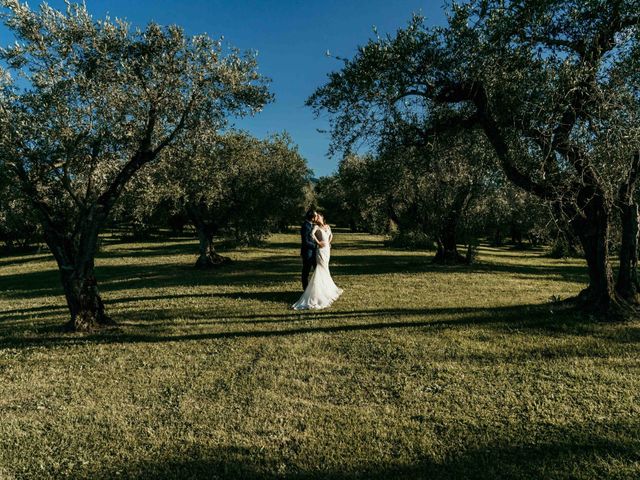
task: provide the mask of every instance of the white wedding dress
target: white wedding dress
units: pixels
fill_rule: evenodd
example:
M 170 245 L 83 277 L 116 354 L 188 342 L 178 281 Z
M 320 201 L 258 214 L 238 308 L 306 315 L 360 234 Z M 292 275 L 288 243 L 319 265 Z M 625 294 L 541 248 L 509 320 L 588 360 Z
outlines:
M 330 227 L 321 228 L 317 226 L 312 231 L 311 236 L 318 242 L 324 242 L 325 246 L 317 249 L 317 263 L 309 283 L 306 289 L 300 298 L 292 307 L 297 310 L 312 309 L 320 309 L 328 307 L 343 294 L 343 290 L 336 286 L 330 274 L 329 268 L 332 234 Z

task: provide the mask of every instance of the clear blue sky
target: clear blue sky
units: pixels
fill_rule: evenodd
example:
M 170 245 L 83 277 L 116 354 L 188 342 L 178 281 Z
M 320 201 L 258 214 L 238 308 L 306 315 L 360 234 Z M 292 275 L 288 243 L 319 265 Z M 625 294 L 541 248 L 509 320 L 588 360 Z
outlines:
M 223 34 L 226 41 L 242 50 L 257 49 L 260 71 L 272 79 L 271 89 L 275 96 L 275 102 L 254 118 L 237 120 L 236 125 L 260 137 L 273 132 L 288 131 L 291 135 L 317 176 L 325 176 L 336 169 L 337 159 L 327 159 L 328 136 L 316 130 L 326 128 L 326 121 L 315 119 L 311 111 L 304 106 L 305 99 L 325 81 L 327 73 L 340 67 L 340 61 L 324 56 L 327 50 L 338 56 L 351 57 L 359 44 L 363 44 L 373 35 L 371 27 L 376 26 L 380 34 L 391 33 L 406 25 L 414 11 L 422 13 L 430 24 L 444 22 L 443 0 L 165 0 L 85 0 L 94 17 L 112 16 L 126 19 L 135 26 L 143 26 L 152 20 L 162 24 L 180 24 L 189 34 L 206 33 L 216 38 Z M 4 28 L 0 25 L 0 44 L 6 45 L 12 39 Z M 64 8 L 63 0 L 50 0 L 49 4 L 57 8 Z M 39 4 L 39 0 L 29 0 L 32 9 Z

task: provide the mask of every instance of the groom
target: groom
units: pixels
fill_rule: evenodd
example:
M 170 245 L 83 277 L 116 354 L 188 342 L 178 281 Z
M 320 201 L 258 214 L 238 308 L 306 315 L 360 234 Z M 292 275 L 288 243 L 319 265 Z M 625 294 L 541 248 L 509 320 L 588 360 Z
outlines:
M 301 255 L 303 264 L 302 273 L 302 284 L 303 290 L 306 290 L 308 284 L 311 267 L 316 268 L 316 261 L 317 245 L 311 236 L 317 214 L 316 210 L 309 210 L 305 216 L 305 221 L 302 225 L 301 230 Z

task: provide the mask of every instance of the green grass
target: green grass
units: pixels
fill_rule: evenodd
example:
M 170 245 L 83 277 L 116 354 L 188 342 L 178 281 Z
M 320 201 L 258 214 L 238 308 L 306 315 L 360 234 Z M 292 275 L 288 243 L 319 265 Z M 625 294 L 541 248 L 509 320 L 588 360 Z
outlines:
M 333 277 L 346 293 L 331 309 L 315 313 L 288 310 L 300 293 L 297 235 L 275 235 L 264 248 L 226 251 L 236 262 L 217 271 L 203 272 L 193 270 L 195 242 L 184 238 L 163 243 L 107 244 L 97 262 L 97 273 L 108 310 L 120 327 L 94 335 L 66 334 L 59 327 L 68 319 L 56 272 L 49 254 L 0 258 L 0 478 L 427 478 L 640 478 L 640 323 L 599 324 L 560 310 L 548 299 L 576 294 L 586 282 L 582 262 L 547 259 L 540 253 L 482 247 L 478 265 L 471 268 L 432 266 L 429 253 L 384 250 L 380 237 L 338 233 L 332 260 Z

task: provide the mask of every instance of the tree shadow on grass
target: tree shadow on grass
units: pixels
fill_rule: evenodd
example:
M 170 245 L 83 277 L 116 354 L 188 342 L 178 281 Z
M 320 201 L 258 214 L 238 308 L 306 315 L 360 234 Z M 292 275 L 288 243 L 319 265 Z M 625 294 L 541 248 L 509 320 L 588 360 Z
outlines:
M 62 294 L 62 287 L 60 284 L 60 276 L 58 270 L 54 269 L 44 269 L 46 270 L 32 271 L 0 276 L 0 294 L 5 297 L 16 298 L 35 298 L 43 296 Z
M 241 338 L 267 338 L 314 334 L 332 334 L 410 329 L 416 329 L 429 333 L 432 329 L 461 328 L 477 325 L 501 332 L 510 332 L 524 330 L 549 335 L 593 335 L 593 327 L 572 312 L 558 312 L 551 314 L 548 306 L 532 305 L 489 308 L 379 309 L 352 311 L 329 311 L 301 313 L 291 311 L 286 313 L 263 315 L 259 313 L 233 316 L 219 315 L 214 311 L 187 309 L 168 309 L 127 312 L 127 319 L 139 322 L 138 327 L 124 324 L 122 328 L 88 335 L 21 336 L 12 331 L 10 336 L 0 337 L 0 348 L 19 348 L 37 346 L 59 346 L 67 344 L 88 343 L 108 344 L 207 341 Z M 175 332 L 175 324 L 166 321 L 177 318 L 187 323 L 183 327 L 197 329 L 194 333 Z M 157 322 L 152 330 L 144 320 Z M 377 318 L 385 318 L 389 320 L 373 321 Z M 191 324 L 190 320 L 196 320 L 201 322 Z M 407 317 L 414 317 L 407 320 L 401 320 Z
M 67 307 L 65 303 L 58 305 L 46 305 L 34 307 L 29 307 L 4 310 L 0 311 L 0 322 L 8 319 L 15 320 L 40 314 L 50 314 L 56 312 L 67 311 Z
M 501 431 L 492 436 L 487 436 L 486 431 L 479 439 L 469 430 L 456 439 L 457 449 L 445 447 L 445 455 L 436 458 L 433 452 L 414 455 L 403 453 L 398 460 L 385 462 L 372 457 L 368 463 L 351 462 L 338 450 L 333 453 L 333 466 L 329 467 L 311 457 L 296 453 L 305 450 L 304 441 L 295 440 L 285 449 L 276 445 L 266 448 L 223 446 L 216 448 L 194 445 L 171 452 L 163 458 L 120 465 L 101 466 L 99 471 L 84 472 L 72 478 L 90 477 L 99 480 L 107 480 L 115 477 L 136 480 L 156 478 L 171 479 L 275 479 L 298 480 L 327 479 L 333 480 L 380 479 L 470 479 L 485 480 L 501 478 L 523 479 L 542 478 L 609 478 L 612 474 L 618 478 L 628 478 L 625 473 L 638 472 L 637 425 L 625 424 L 602 425 L 594 423 L 561 426 L 528 425 L 510 432 Z M 440 437 L 451 438 L 456 427 L 446 427 L 440 430 Z M 523 438 L 522 431 L 529 431 L 536 434 Z M 424 429 L 433 430 L 434 426 L 425 425 Z M 322 459 L 322 451 L 317 454 Z
M 607 478 L 616 467 L 620 468 L 623 463 L 628 467 L 633 466 L 640 458 L 636 447 L 637 435 L 622 439 L 608 433 L 601 427 L 595 432 L 589 432 L 590 425 L 577 425 L 566 428 L 552 428 L 552 434 L 545 435 L 546 439 L 539 441 L 522 439 L 518 442 L 499 441 L 485 446 L 470 446 L 462 451 L 454 453 L 442 462 L 426 460 L 410 465 L 391 467 L 380 465 L 371 470 L 372 478 L 435 479 L 495 479 L 499 478 L 522 479 L 565 478 Z
M 502 273 L 519 277 L 537 279 L 546 277 L 576 283 L 587 283 L 586 267 L 580 265 L 571 265 L 563 264 L 554 266 L 479 262 L 471 266 L 459 265 L 442 265 L 433 263 L 430 257 L 422 255 L 367 255 L 341 256 L 337 255 L 332 257 L 331 271 L 337 276 L 372 275 L 395 273 L 462 273 L 470 275 L 476 273 Z
M 268 248 L 273 249 L 291 250 L 295 250 L 296 252 L 300 252 L 300 241 L 286 241 L 270 240 L 268 244 Z
M 259 301 L 260 302 L 277 303 L 283 305 L 289 305 L 294 303 L 301 296 L 302 292 L 301 290 L 296 290 L 294 291 L 259 291 L 241 292 L 219 293 L 213 295 L 217 297 L 224 297 L 239 300 Z
M 282 304 L 286 309 L 300 296 L 300 291 L 274 291 L 274 287 L 280 289 L 283 283 L 299 280 L 300 261 L 297 256 L 272 255 L 255 259 L 242 259 L 221 268 L 209 271 L 197 271 L 189 264 L 161 264 L 99 265 L 95 271 L 106 306 L 145 300 L 173 300 L 181 298 L 214 297 Z M 575 282 L 585 281 L 584 266 L 563 264 L 538 266 L 518 264 L 480 264 L 473 267 L 434 265 L 426 254 L 400 254 L 389 253 L 380 249 L 380 254 L 354 254 L 350 255 L 338 254 L 333 257 L 332 271 L 336 277 L 360 275 L 372 276 L 393 273 L 442 273 L 461 272 L 467 274 L 497 272 L 525 279 L 546 277 Z M 18 336 L 22 332 L 56 332 L 45 324 L 40 328 L 31 324 L 22 326 L 17 323 L 21 320 L 52 318 L 60 317 L 66 312 L 57 269 L 43 270 L 0 276 L 0 290 L 2 297 L 27 300 L 49 296 L 60 296 L 60 306 L 28 306 L 24 308 L 13 308 L 0 312 L 0 323 L 4 332 Z M 191 307 L 187 310 L 164 308 L 162 313 L 152 309 L 132 311 L 125 314 L 141 322 L 167 320 L 177 316 L 188 319 L 200 319 L 215 323 L 251 323 L 260 324 L 303 319 L 290 312 L 270 318 L 268 315 L 250 315 L 232 320 L 233 314 L 226 315 L 223 309 L 215 313 Z M 331 311 L 327 316 L 314 313 L 312 318 L 345 322 L 362 317 L 393 316 L 400 318 L 409 315 L 431 317 L 436 314 L 434 310 L 397 309 L 376 311 L 362 310 L 363 313 Z M 171 292 L 177 288 L 222 287 L 241 286 L 243 291 L 184 295 L 171 293 L 157 296 L 137 297 L 126 292 L 137 290 L 163 290 Z M 152 247 L 152 254 L 165 254 L 180 253 L 186 248 L 191 248 L 191 242 L 175 246 L 159 245 Z M 476 309 L 453 309 L 446 314 L 460 313 L 486 315 Z M 523 306 L 510 313 L 516 319 L 527 306 Z M 115 250 L 106 256 L 119 257 L 123 252 Z M 134 248 L 125 255 L 138 256 L 139 250 Z M 539 311 L 548 313 L 548 306 L 541 305 Z M 115 293 L 121 298 L 112 298 Z M 354 245 L 361 244 L 360 239 Z M 137 337 L 140 342 L 144 337 Z
M 237 285 L 241 284 L 257 286 L 285 282 L 298 279 L 302 266 L 297 255 L 272 255 L 255 259 L 241 258 L 226 266 L 210 271 L 196 271 L 191 262 L 148 265 L 144 264 L 102 265 L 98 262 L 96 273 L 100 290 L 104 292 L 144 288 L 163 288 L 208 285 Z M 398 255 L 379 248 L 380 253 L 352 254 L 341 254 L 339 248 L 333 256 L 331 270 L 335 276 L 374 276 L 395 273 L 417 274 L 424 273 L 498 273 L 517 276 L 524 279 L 545 277 L 577 283 L 586 283 L 586 270 L 584 266 L 563 264 L 551 265 L 535 265 L 500 263 L 480 263 L 473 266 L 443 266 L 432 263 L 430 254 L 418 253 Z M 0 276 L 0 291 L 6 298 L 36 298 L 42 296 L 62 294 L 58 270 L 52 268 Z M 161 256 L 194 253 L 192 243 L 166 244 L 111 251 L 101 254 L 101 258 Z M 354 250 L 370 252 L 370 248 L 361 245 L 366 240 L 359 240 L 353 245 Z
M 227 265 L 211 271 L 197 271 L 192 265 L 174 264 L 156 264 L 152 266 L 146 265 L 101 265 L 96 268 L 96 275 L 99 291 L 104 292 L 154 288 L 165 288 L 185 286 L 190 286 L 234 284 L 245 284 L 263 280 L 254 272 L 234 270 L 234 265 Z M 60 282 L 59 271 L 52 269 L 39 271 L 0 276 L 0 291 L 4 297 L 28 299 L 54 295 L 64 295 Z
M 640 327 L 631 327 L 625 329 L 621 332 L 614 336 L 618 341 L 625 343 L 640 343 Z
M 100 252 L 97 256 L 98 259 L 102 258 L 121 257 L 134 257 L 138 258 L 143 257 L 168 256 L 181 255 L 193 255 L 195 264 L 198 253 L 198 248 L 197 239 L 192 241 L 172 242 L 169 244 L 165 243 L 151 244 L 145 242 L 141 245 L 136 243 L 129 247 L 128 244 L 117 244 L 108 251 Z
M 53 257 L 49 254 L 41 254 L 36 254 L 14 256 L 9 256 L 6 258 L 0 259 L 0 267 L 11 266 L 23 265 L 28 263 L 32 263 L 50 259 Z

